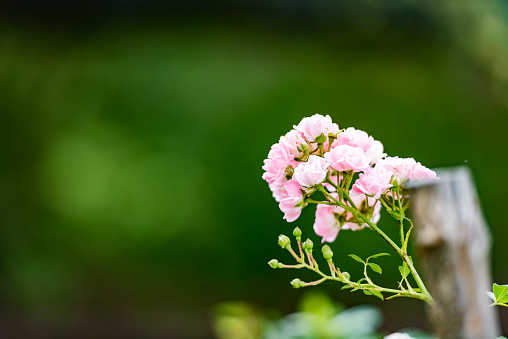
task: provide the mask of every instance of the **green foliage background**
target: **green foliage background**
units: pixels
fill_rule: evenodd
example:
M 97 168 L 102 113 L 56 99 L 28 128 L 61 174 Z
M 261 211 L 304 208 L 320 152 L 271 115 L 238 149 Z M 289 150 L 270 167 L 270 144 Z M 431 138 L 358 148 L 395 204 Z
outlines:
M 363 16 L 373 9 L 365 4 L 336 22 L 318 18 L 307 20 L 250 15 L 184 16 L 145 20 L 133 17 L 82 24 L 11 20 L 0 26 L 0 301 L 0 321 L 9 332 L 52 338 L 79 333 L 85 337 L 111 338 L 210 337 L 208 310 L 219 301 L 238 299 L 290 312 L 302 291 L 289 287 L 297 272 L 271 270 L 265 262 L 273 258 L 290 259 L 276 244 L 279 233 L 289 234 L 297 224 L 318 245 L 319 239 L 312 235 L 313 207 L 307 208 L 296 223 L 286 224 L 262 177 L 261 165 L 272 144 L 302 118 L 316 113 L 329 114 L 340 126 L 361 128 L 383 142 L 388 154 L 414 158 L 429 167 L 468 165 L 474 172 L 483 208 L 492 230 L 494 258 L 506 257 L 505 184 L 508 114 L 502 98 L 503 88 L 484 62 L 455 40 L 433 16 L 420 9 Z M 369 230 L 358 232 L 342 232 L 332 246 L 339 264 L 355 275 L 362 268 L 346 256 L 351 252 L 363 257 L 390 249 Z M 386 328 L 411 325 L 424 327 L 419 301 L 394 300 L 381 305 L 388 314 Z M 350 294 L 331 285 L 323 287 L 347 305 L 380 302 L 361 294 Z M 496 282 L 508 282 L 508 272 L 502 260 L 496 259 L 493 268 Z M 381 259 L 393 270 L 385 269 L 381 281 L 388 283 L 399 274 L 393 258 Z M 389 232 L 397 231 L 385 214 L 379 224 Z M 302 271 L 300 278 L 312 279 Z

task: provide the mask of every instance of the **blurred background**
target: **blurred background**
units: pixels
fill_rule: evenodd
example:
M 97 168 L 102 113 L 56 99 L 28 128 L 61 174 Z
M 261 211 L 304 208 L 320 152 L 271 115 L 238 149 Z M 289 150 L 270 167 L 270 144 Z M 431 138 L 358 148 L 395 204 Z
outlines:
M 429 167 L 468 165 L 473 171 L 484 211 L 493 233 L 493 277 L 497 283 L 508 284 L 506 202 L 508 155 L 508 2 L 501 0 L 427 1 L 314 0 L 278 1 L 134 0 L 70 1 L 3 0 L 0 4 L 0 337 L 5 338 L 212 338 L 214 309 L 222 301 L 241 300 L 257 310 L 275 309 L 283 315 L 295 311 L 303 291 L 290 288 L 292 278 L 313 279 L 310 274 L 288 270 L 273 271 L 266 263 L 273 258 L 289 261 L 289 256 L 276 245 L 279 233 L 290 234 L 297 225 L 318 244 L 312 229 L 314 207 L 308 207 L 297 222 L 287 224 L 262 177 L 262 163 L 272 145 L 304 117 L 317 113 L 330 115 L 341 128 L 355 126 L 382 141 L 388 154 L 414 158 Z M 316 287 L 344 305 L 377 304 L 383 315 L 381 330 L 389 333 L 408 326 L 430 331 L 423 316 L 423 302 L 402 299 L 385 302 L 357 293 L 345 292 L 333 284 Z M 363 257 L 390 249 L 369 231 L 342 232 L 332 246 L 339 264 L 355 275 L 362 269 L 346 256 L 351 252 Z M 387 267 L 379 282 L 392 285 L 398 276 L 396 258 L 381 258 Z M 380 223 L 390 234 L 398 230 L 385 214 Z M 508 332 L 508 312 L 500 308 L 505 336 Z

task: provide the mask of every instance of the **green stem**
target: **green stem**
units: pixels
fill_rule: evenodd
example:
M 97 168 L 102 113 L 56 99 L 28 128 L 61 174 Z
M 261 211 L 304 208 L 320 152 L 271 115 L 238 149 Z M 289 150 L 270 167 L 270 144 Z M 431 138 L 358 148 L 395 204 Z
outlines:
M 489 306 L 501 306 L 508 307 L 508 304 L 506 304 L 494 302 L 495 303 L 493 303 Z
M 331 205 L 336 206 L 338 204 L 331 202 L 329 202 L 317 201 L 311 198 L 307 197 L 304 201 L 306 203 L 320 204 Z
M 394 295 L 407 297 L 414 298 L 429 302 L 427 297 L 420 293 L 403 290 L 399 290 L 381 287 L 373 283 L 366 284 L 362 284 L 350 281 L 346 279 L 341 275 L 338 277 L 329 276 L 323 273 L 318 269 L 311 266 L 305 263 L 297 265 L 293 268 L 306 268 L 320 275 L 323 279 L 310 283 L 304 283 L 304 286 L 311 285 L 316 285 L 323 282 L 327 280 L 337 281 L 348 285 L 354 288 L 364 290 L 374 289 L 380 292 L 393 293 Z
M 323 145 L 324 144 L 320 143 L 318 145 L 320 152 L 321 157 L 325 156 L 324 155 L 324 150 Z
M 346 199 L 354 209 L 358 210 L 358 208 L 357 208 L 347 192 L 345 192 L 345 195 Z
M 401 197 L 400 197 L 398 189 L 394 190 L 392 188 L 392 195 L 396 195 L 398 203 L 399 210 L 399 214 L 403 217 L 404 217 L 404 213 L 401 204 Z M 401 245 L 403 248 L 404 244 L 404 229 L 403 218 L 400 218 L 399 221 L 400 235 L 401 241 Z
M 434 302 L 433 298 L 428 291 L 425 286 L 423 282 L 413 264 L 406 253 L 405 252 L 402 256 L 403 260 L 405 261 L 409 268 L 412 275 L 420 289 L 422 294 L 426 296 L 428 300 L 425 300 L 433 307 L 434 303 Z
M 425 299 L 418 298 L 424 300 L 432 306 L 435 302 L 425 286 L 422 280 L 408 256 L 407 253 L 403 253 L 401 249 L 393 242 L 391 238 L 387 235 L 378 227 L 367 218 L 364 214 L 360 212 L 356 209 L 350 206 L 344 204 L 339 201 L 332 196 L 321 186 L 317 186 L 317 189 L 337 203 L 335 204 L 328 202 L 321 202 L 313 200 L 309 198 L 305 200 L 310 199 L 312 203 L 322 203 L 330 205 L 338 205 L 343 208 L 347 211 L 352 213 L 357 219 L 361 219 L 368 224 L 370 228 L 380 235 L 397 253 L 407 264 L 410 271 L 422 293 Z M 344 191 L 344 195 L 351 204 L 350 198 L 348 192 Z
M 302 282 L 302 284 L 304 287 L 309 286 L 314 286 L 319 284 L 325 281 L 326 279 L 327 281 L 327 277 L 324 277 L 319 280 L 313 282 L 305 283 L 307 282 Z
M 337 189 L 338 189 L 338 185 L 337 185 L 332 181 L 330 176 L 330 172 L 327 172 L 326 180 L 327 182 L 328 183 Z

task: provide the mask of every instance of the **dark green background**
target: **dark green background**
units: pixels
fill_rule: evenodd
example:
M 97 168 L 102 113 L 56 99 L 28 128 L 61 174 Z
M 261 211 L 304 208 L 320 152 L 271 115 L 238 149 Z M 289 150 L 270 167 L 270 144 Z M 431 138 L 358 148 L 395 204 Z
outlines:
M 361 128 L 384 143 L 387 154 L 414 158 L 429 167 L 468 165 L 473 171 L 484 210 L 493 234 L 493 271 L 496 282 L 507 283 L 506 254 L 506 187 L 508 109 L 500 99 L 508 93 L 483 60 L 475 57 L 476 46 L 464 45 L 449 26 L 449 19 L 404 2 L 385 7 L 368 3 L 337 2 L 337 6 L 297 3 L 235 5 L 225 2 L 216 7 L 198 0 L 193 6 L 161 5 L 156 0 L 144 7 L 133 0 L 127 11 L 111 0 L 111 7 L 97 9 L 93 3 L 84 11 L 45 11 L 36 6 L 32 13 L 13 6 L 0 25 L 0 332 L 11 338 L 203 338 L 211 336 L 209 314 L 212 306 L 221 301 L 236 299 L 249 301 L 258 307 L 292 311 L 302 291 L 290 288 L 289 281 L 294 278 L 312 279 L 311 274 L 272 270 L 265 263 L 271 259 L 290 260 L 275 242 L 280 233 L 290 234 L 296 224 L 318 244 L 319 238 L 312 234 L 313 207 L 307 208 L 296 223 L 286 224 L 262 177 L 261 165 L 271 146 L 305 116 L 328 113 L 339 126 Z M 322 287 L 344 304 L 373 303 L 381 305 L 386 317 L 385 330 L 411 326 L 426 328 L 421 302 L 399 299 L 382 303 L 362 295 L 340 291 L 335 284 Z M 354 274 L 361 274 L 347 253 L 363 256 L 390 250 L 377 236 L 367 230 L 360 232 L 342 232 L 332 246 L 339 265 Z M 397 278 L 396 261 L 380 258 L 387 264 L 381 282 L 389 284 Z M 385 214 L 379 224 L 390 233 L 397 229 Z

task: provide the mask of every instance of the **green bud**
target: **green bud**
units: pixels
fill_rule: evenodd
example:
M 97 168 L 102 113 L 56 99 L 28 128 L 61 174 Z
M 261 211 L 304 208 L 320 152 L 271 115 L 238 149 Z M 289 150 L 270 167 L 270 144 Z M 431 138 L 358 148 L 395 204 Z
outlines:
M 282 248 L 286 248 L 289 244 L 290 246 L 290 239 L 286 236 L 281 234 L 278 239 L 278 243 Z
M 322 144 L 326 142 L 327 138 L 324 134 L 323 134 L 319 135 L 319 136 L 315 138 L 315 140 L 317 143 L 321 143 Z
M 303 153 L 304 152 L 308 149 L 308 145 L 307 144 L 303 142 L 304 143 L 300 143 L 297 145 L 297 149 L 301 152 Z
M 293 235 L 296 237 L 301 237 L 302 233 L 302 231 L 298 228 L 300 227 L 296 227 L 293 232 Z
M 394 187 L 398 187 L 400 183 L 399 182 L 397 177 L 396 176 L 392 177 L 394 178 L 392 182 L 392 183 Z
M 278 262 L 276 259 L 273 259 L 268 262 L 269 266 L 273 268 L 274 269 L 278 268 L 279 263 Z
M 323 257 L 329 262 L 331 262 L 333 255 L 333 253 L 331 249 L 328 245 L 324 245 L 322 248 Z
M 342 275 L 348 280 L 350 280 L 350 274 L 347 272 L 342 272 Z
M 311 252 L 313 248 L 313 243 L 309 238 L 303 243 L 302 248 L 307 252 Z
M 296 278 L 298 279 L 295 279 L 291 281 L 291 286 L 292 284 L 293 288 L 298 288 L 302 287 L 302 283 L 300 279 Z

